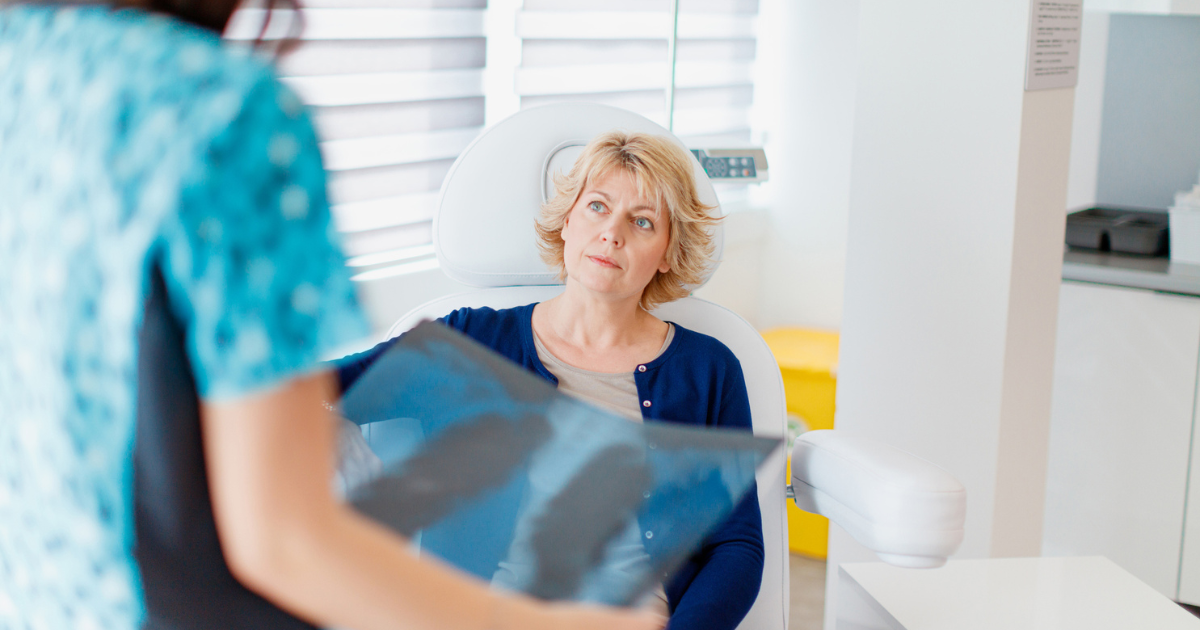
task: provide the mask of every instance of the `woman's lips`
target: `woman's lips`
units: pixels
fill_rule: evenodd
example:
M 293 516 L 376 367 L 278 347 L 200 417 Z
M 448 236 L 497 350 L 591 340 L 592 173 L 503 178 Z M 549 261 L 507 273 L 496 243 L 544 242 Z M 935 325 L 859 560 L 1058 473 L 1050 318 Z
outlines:
M 587 257 L 592 261 L 601 266 L 620 269 L 620 266 L 614 260 L 605 256 L 593 255 Z

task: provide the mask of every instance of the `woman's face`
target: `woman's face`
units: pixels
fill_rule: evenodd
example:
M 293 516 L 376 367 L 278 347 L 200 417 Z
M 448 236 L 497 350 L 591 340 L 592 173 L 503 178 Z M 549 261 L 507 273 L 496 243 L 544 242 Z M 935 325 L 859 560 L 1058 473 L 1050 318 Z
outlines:
M 564 244 L 564 264 L 569 282 L 575 282 L 594 292 L 617 298 L 639 297 L 656 273 L 669 271 L 670 267 L 665 258 L 669 237 L 669 221 L 665 211 L 661 211 L 654 202 L 641 196 L 632 174 L 620 169 L 615 170 L 587 185 L 570 212 L 561 234 Z

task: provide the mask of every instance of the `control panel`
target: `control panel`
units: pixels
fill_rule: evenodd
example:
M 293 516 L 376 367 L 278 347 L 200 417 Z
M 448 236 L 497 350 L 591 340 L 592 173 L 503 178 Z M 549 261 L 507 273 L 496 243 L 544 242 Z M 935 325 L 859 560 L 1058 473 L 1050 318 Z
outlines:
M 700 163 L 710 180 L 733 183 L 738 182 L 750 183 L 765 181 L 769 178 L 764 150 L 756 148 L 747 149 L 693 149 L 692 153 Z

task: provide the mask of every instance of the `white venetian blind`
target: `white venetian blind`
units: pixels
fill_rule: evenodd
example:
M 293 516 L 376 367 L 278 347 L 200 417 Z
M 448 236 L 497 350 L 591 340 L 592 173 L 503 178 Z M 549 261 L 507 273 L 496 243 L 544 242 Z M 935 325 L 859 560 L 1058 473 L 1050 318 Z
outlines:
M 303 0 L 305 24 L 299 47 L 279 63 L 280 75 L 312 109 L 328 176 L 333 215 L 351 265 L 363 272 L 359 279 L 369 278 L 373 269 L 387 274 L 399 264 L 434 265 L 430 243 L 431 221 L 440 184 L 454 159 L 479 132 L 484 122 L 485 0 Z M 263 11 L 248 7 L 238 12 L 225 35 L 230 40 L 249 41 L 258 36 Z M 291 16 L 278 11 L 269 34 L 282 35 Z
M 673 24 L 670 0 L 525 0 L 517 15 L 517 33 L 522 41 L 519 67 L 516 71 L 515 89 L 522 108 L 544 103 L 567 100 L 581 100 L 605 103 L 635 111 L 666 126 L 666 86 L 669 80 L 668 43 Z M 678 40 L 676 50 L 674 132 L 692 148 L 749 144 L 751 138 L 750 112 L 753 96 L 753 66 L 755 58 L 758 0 L 679 0 Z

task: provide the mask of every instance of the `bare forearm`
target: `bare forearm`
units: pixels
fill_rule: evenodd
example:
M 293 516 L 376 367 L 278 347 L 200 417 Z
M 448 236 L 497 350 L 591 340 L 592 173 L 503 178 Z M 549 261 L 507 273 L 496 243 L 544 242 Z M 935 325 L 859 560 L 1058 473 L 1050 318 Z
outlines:
M 396 628 L 423 630 L 660 630 L 667 619 L 641 611 L 603 609 L 584 605 L 546 604 L 521 595 L 503 595 L 490 591 L 482 582 L 464 575 L 432 559 L 414 557 L 400 537 L 345 508 L 320 527 L 294 534 L 277 546 L 278 560 L 260 563 L 258 579 L 246 580 L 251 586 L 290 611 L 320 625 L 359 629 Z
M 323 518 L 275 539 L 269 556 L 261 557 L 257 566 L 240 576 L 253 588 L 295 614 L 321 625 L 368 629 L 405 627 L 417 630 L 442 630 L 448 628 L 468 630 L 488 628 L 497 614 L 495 598 L 481 582 L 471 580 L 431 559 L 420 559 L 408 551 L 403 540 L 378 525 L 340 506 Z

